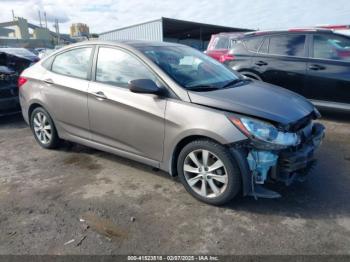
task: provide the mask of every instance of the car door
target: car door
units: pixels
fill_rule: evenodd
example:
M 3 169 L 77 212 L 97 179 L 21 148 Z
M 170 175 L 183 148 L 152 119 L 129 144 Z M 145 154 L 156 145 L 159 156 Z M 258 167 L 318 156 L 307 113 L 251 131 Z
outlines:
M 327 34 L 318 33 L 313 35 L 310 52 L 311 58 L 308 64 L 307 84 L 310 89 L 310 97 L 315 100 L 350 104 L 350 38 L 331 33 Z
M 283 87 L 303 95 L 306 95 L 305 84 L 306 72 L 307 54 L 307 50 L 305 47 L 306 39 L 307 39 L 305 34 L 282 34 L 266 36 L 263 43 L 260 48 L 258 53 L 254 58 L 252 68 L 256 71 L 263 81 Z
M 88 100 L 90 127 L 92 134 L 92 139 L 100 144 L 104 145 L 152 160 L 159 161 L 162 159 L 163 151 L 164 129 L 165 128 L 164 117 L 167 99 L 153 94 L 141 94 L 131 92 L 128 88 L 128 81 L 136 79 L 150 79 L 158 83 L 160 83 L 153 72 L 137 57 L 125 50 L 109 47 L 99 46 L 95 66 L 95 81 L 90 82 Z
M 80 47 L 68 50 L 58 54 L 53 58 L 53 62 L 48 71 L 47 70 L 43 77 L 44 84 L 41 92 L 43 96 L 47 108 L 50 113 L 58 123 L 68 134 L 84 138 L 90 138 L 88 113 L 87 102 L 88 80 L 90 76 L 93 48 L 92 46 L 88 46 L 84 47 Z

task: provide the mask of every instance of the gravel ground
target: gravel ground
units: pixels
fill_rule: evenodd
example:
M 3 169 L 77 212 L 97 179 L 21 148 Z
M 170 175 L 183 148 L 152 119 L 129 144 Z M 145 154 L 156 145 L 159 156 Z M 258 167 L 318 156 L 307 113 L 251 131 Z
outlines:
M 284 198 L 273 200 L 241 198 L 224 207 L 214 207 L 198 202 L 188 194 L 178 180 L 144 165 L 113 155 L 78 145 L 66 143 L 57 151 L 45 150 L 37 145 L 29 129 L 19 116 L 1 118 L 0 123 L 0 254 L 207 254 L 350 254 L 350 119 L 350 115 L 335 115 L 331 114 L 321 121 L 327 126 L 327 136 L 321 148 L 317 153 L 318 164 L 306 182 L 279 189 Z

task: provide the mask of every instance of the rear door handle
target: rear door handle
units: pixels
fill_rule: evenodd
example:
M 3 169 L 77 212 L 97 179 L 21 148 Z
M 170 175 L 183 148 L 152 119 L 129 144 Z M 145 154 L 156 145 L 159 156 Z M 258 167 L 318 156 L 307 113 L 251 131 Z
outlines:
M 97 91 L 99 92 L 93 92 L 92 94 L 99 100 L 103 100 L 107 99 L 106 95 L 101 91 Z
M 263 61 L 259 61 L 255 63 L 255 64 L 259 66 L 268 65 L 268 63 Z
M 54 84 L 53 80 L 51 79 L 45 79 L 44 82 L 51 85 Z
M 315 64 L 311 64 L 308 68 L 311 70 L 317 71 L 319 70 L 323 70 L 326 68 L 323 66 Z

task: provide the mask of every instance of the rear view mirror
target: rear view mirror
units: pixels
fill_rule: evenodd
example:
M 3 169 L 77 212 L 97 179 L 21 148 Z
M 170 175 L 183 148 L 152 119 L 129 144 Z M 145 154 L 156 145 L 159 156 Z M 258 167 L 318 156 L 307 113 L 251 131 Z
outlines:
M 130 91 L 135 93 L 154 94 L 158 94 L 160 90 L 159 88 L 153 80 L 147 79 L 137 79 L 135 80 L 131 80 L 128 85 Z

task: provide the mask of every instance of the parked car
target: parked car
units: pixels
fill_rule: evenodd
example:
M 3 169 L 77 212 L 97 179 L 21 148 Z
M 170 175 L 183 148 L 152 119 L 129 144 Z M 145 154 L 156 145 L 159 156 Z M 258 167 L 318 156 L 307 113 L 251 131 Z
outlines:
M 350 110 L 350 37 L 337 33 L 332 30 L 322 29 L 291 29 L 282 31 L 268 31 L 248 33 L 239 35 L 235 35 L 223 34 L 216 37 L 226 39 L 226 52 L 218 60 L 222 62 L 231 68 L 250 78 L 260 80 L 283 87 L 300 94 L 311 100 L 316 106 L 346 110 Z M 208 50 L 207 54 L 217 59 L 213 54 L 216 47 L 212 50 Z M 222 43 L 224 40 L 215 40 Z M 212 47 L 211 43 L 208 47 Z
M 0 116 L 12 114 L 20 112 L 20 107 L 19 103 L 18 94 L 17 82 L 19 74 L 32 63 L 36 61 L 36 57 L 31 53 L 25 49 L 19 48 L 0 48 Z
M 337 33 L 345 35 L 350 36 L 350 25 L 324 25 L 322 26 L 318 26 L 318 28 L 321 28 L 330 29 Z
M 0 51 L 1 53 L 5 53 L 7 56 L 11 56 L 24 59 L 28 61 L 30 61 L 30 63 L 34 63 L 38 61 L 39 61 L 39 59 L 37 55 L 27 49 L 23 48 L 16 48 L 8 47 L 6 48 L 0 48 Z M 18 65 L 21 66 L 22 66 L 22 64 Z
M 235 38 L 243 37 L 245 33 L 219 33 L 221 34 L 216 34 L 212 35 L 208 45 L 207 49 L 204 53 L 217 60 L 222 63 L 229 61 L 233 59 L 233 56 L 229 54 L 231 45 Z
M 228 202 L 241 192 L 245 195 L 260 197 L 279 197 L 278 193 L 269 190 L 261 185 L 271 181 L 280 181 L 288 185 L 296 179 L 303 179 L 313 162 L 313 155 L 324 135 L 324 125 L 312 121 L 320 116 L 315 107 L 301 96 L 273 85 L 245 78 L 195 49 L 180 44 L 136 41 L 114 42 L 91 41 L 69 46 L 49 56 L 23 72 L 19 81 L 20 101 L 24 118 L 31 128 L 37 142 L 44 148 L 55 148 L 62 139 L 79 143 L 135 160 L 162 169 L 174 176 L 178 174 L 187 191 L 198 199 L 207 203 L 219 205 Z

